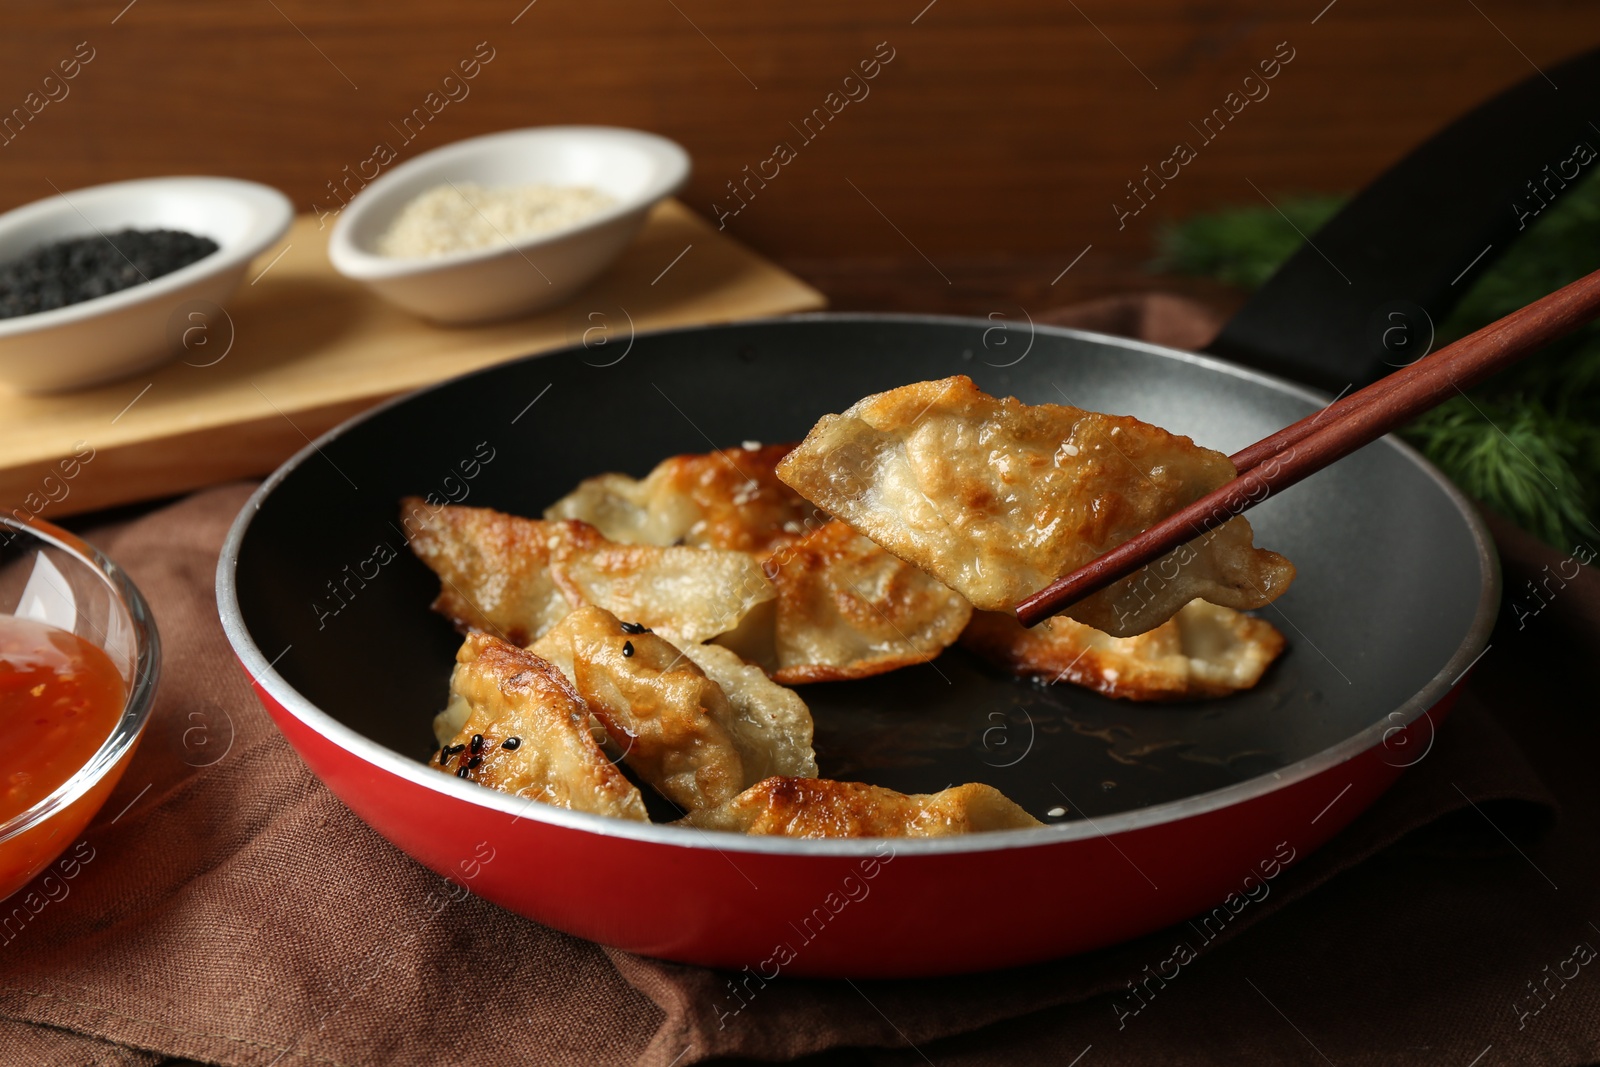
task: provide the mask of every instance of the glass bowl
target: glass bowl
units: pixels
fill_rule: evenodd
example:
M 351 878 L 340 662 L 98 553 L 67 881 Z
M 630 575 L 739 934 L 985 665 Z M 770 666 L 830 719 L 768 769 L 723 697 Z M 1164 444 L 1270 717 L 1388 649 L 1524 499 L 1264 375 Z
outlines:
M 0 899 L 5 899 L 27 884 L 75 842 L 120 779 L 148 723 L 159 673 L 160 651 L 158 632 L 145 600 L 128 576 L 113 562 L 73 534 L 38 519 L 22 521 L 13 514 L 0 514 L 0 614 L 29 618 L 71 632 L 105 652 L 122 677 L 126 694 L 122 714 L 94 755 L 54 791 L 28 808 L 0 824 Z

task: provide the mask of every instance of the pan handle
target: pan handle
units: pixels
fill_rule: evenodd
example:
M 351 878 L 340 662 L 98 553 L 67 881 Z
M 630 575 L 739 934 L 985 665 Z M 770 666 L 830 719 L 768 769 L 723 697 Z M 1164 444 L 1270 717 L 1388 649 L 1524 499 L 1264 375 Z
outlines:
M 1435 328 L 1473 283 L 1540 213 L 1600 162 L 1600 48 L 1533 75 L 1463 115 L 1408 154 L 1359 193 L 1288 260 L 1226 325 L 1207 351 L 1333 392 L 1366 384 L 1427 353 Z

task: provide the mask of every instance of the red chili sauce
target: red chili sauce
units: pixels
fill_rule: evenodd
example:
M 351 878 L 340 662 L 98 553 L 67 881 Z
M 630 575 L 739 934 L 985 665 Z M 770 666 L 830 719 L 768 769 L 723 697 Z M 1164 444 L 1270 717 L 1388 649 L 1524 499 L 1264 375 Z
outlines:
M 0 821 L 12 818 L 52 793 L 90 760 L 109 736 L 124 710 L 125 688 L 121 674 L 102 649 L 74 634 L 33 620 L 0 615 Z

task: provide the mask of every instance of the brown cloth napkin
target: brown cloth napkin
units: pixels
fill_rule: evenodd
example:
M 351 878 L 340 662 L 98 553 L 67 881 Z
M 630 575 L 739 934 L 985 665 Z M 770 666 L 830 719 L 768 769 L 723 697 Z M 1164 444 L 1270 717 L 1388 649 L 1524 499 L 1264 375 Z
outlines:
M 1333 842 L 1277 879 L 1271 896 L 1239 918 L 1139 1014 L 1119 1025 L 1110 994 L 1171 953 L 1183 927 L 1075 959 L 980 976 L 900 982 L 775 981 L 725 1029 L 716 1020 L 725 978 L 713 971 L 644 959 L 565 936 L 461 893 L 438 914 L 423 905 L 447 885 L 367 829 L 308 773 L 256 703 L 217 623 L 211 583 L 220 542 L 250 487 L 233 485 L 201 493 L 130 522 L 86 532 L 126 568 L 150 599 L 164 633 L 165 672 L 152 724 L 123 781 L 83 839 L 77 876 L 0 944 L 0 1064 L 160 1064 L 174 1058 L 224 1064 L 634 1064 L 667 1067 L 731 1057 L 895 1064 L 1316 1062 L 1406 1064 L 1585 1063 L 1600 1055 L 1600 967 L 1570 963 L 1579 942 L 1600 946 L 1599 782 L 1590 769 L 1600 729 L 1584 669 L 1600 650 L 1600 582 L 1587 570 L 1537 616 L 1507 619 L 1429 755 Z M 1103 302 L 1081 311 L 1076 323 L 1196 345 L 1211 327 L 1195 306 L 1171 297 Z M 1508 595 L 1560 555 L 1508 534 Z M 1049 885 L 996 887 L 995 922 L 1008 922 L 1010 894 L 1049 894 Z

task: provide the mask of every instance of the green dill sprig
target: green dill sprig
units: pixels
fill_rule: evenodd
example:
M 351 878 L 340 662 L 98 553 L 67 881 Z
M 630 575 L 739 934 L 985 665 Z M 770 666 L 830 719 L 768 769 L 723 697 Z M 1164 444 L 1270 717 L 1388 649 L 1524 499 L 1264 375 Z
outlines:
M 1553 546 L 1570 552 L 1576 544 L 1600 542 L 1600 328 L 1592 325 L 1421 417 L 1401 432 L 1468 493 Z M 1471 332 L 1600 267 L 1600 178 L 1592 175 L 1538 217 L 1510 250 L 1474 284 L 1437 332 L 1438 346 Z M 1271 207 L 1253 206 L 1217 210 L 1168 226 L 1161 234 L 1154 270 L 1211 277 L 1247 290 L 1259 287 L 1303 242 L 1297 231 L 1311 233 L 1343 206 L 1343 198 L 1322 195 L 1275 197 L 1292 226 Z
M 1597 439 L 1596 427 L 1550 415 L 1538 402 L 1497 401 L 1459 396 L 1424 414 L 1405 430 L 1405 435 L 1462 487 L 1550 545 L 1570 550 L 1576 541 L 1592 540 L 1583 474 L 1586 447 L 1592 453 Z
M 1159 272 L 1208 277 L 1251 292 L 1260 287 L 1303 243 L 1300 232 L 1314 233 L 1344 205 L 1345 197 L 1321 195 L 1298 195 L 1279 199 L 1283 215 L 1267 206 L 1238 207 L 1195 215 L 1181 222 L 1164 226 L 1157 234 L 1158 254 L 1151 268 Z

